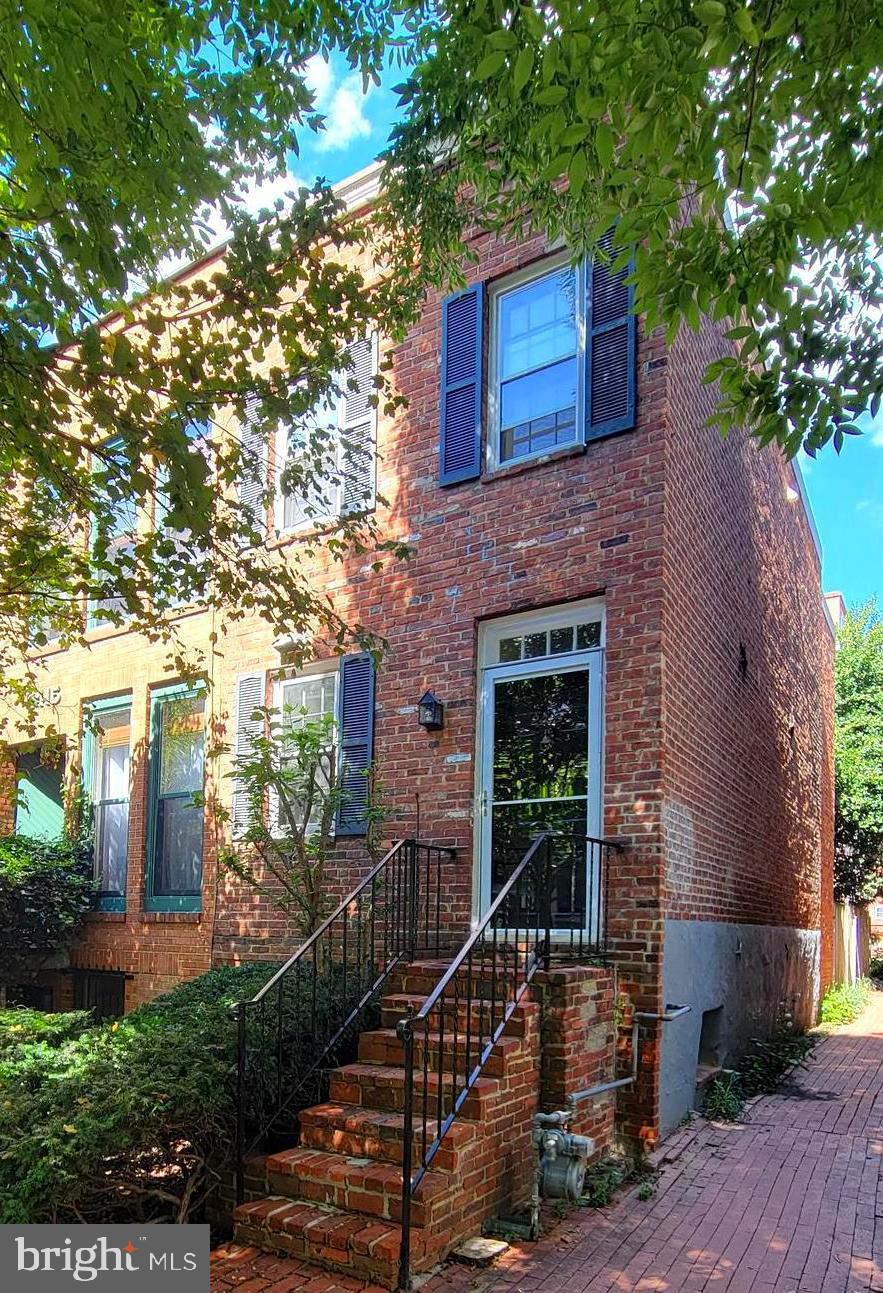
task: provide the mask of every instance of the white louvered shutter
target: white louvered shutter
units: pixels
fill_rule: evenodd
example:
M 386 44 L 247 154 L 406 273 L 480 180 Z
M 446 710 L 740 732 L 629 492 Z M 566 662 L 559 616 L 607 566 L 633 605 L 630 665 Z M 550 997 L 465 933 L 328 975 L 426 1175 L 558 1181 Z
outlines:
M 237 495 L 241 512 L 253 529 L 262 535 L 266 532 L 265 494 L 267 474 L 267 439 L 257 424 L 258 399 L 252 396 L 247 400 L 245 418 L 240 434 L 240 439 L 246 465 L 237 484 Z
M 236 681 L 234 754 L 237 760 L 248 759 L 253 752 L 255 738 L 262 735 L 264 728 L 264 718 L 254 716 L 255 711 L 265 704 L 265 675 L 262 671 L 239 675 Z M 234 783 L 232 806 L 232 831 L 234 838 L 240 838 L 252 823 L 252 805 L 244 784 L 240 778 L 236 776 Z
M 376 410 L 371 402 L 378 360 L 378 341 L 376 335 L 359 340 L 350 347 L 351 362 L 344 379 L 345 388 L 340 415 L 340 459 L 341 489 L 340 514 L 345 515 L 373 510 L 376 502 Z M 351 382 L 355 389 L 348 389 Z

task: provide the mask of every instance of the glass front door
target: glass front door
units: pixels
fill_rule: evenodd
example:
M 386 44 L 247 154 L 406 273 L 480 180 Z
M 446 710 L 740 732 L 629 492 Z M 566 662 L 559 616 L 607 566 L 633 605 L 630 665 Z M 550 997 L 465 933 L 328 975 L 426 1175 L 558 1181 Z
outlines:
M 554 657 L 523 659 L 513 663 L 489 664 L 483 669 L 480 813 L 481 909 L 486 909 L 539 832 L 550 829 L 562 837 L 556 848 L 555 904 L 557 928 L 593 928 L 598 913 L 587 910 L 587 895 L 591 895 L 590 905 L 596 905 L 597 886 L 587 883 L 588 852 L 584 836 L 600 834 L 600 650 L 574 651 L 571 638 L 571 650 Z

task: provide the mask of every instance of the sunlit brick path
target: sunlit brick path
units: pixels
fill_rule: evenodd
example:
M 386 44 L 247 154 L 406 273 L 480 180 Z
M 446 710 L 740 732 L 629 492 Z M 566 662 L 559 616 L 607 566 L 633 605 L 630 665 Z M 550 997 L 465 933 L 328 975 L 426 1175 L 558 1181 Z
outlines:
M 743 1126 L 714 1126 L 698 1121 L 668 1140 L 659 1155 L 661 1171 L 657 1193 L 644 1203 L 632 1191 L 609 1209 L 576 1211 L 536 1245 L 514 1246 L 492 1269 L 481 1272 L 452 1264 L 422 1285 L 426 1293 L 473 1290 L 477 1293 L 696 1293 L 701 1290 L 739 1293 L 841 1293 L 883 1289 L 883 994 L 878 994 L 861 1020 L 822 1041 L 808 1070 L 798 1072 L 777 1094 L 755 1101 Z M 370 1286 L 246 1249 L 233 1248 L 216 1253 L 213 1268 L 213 1293 L 292 1293 L 366 1290 Z

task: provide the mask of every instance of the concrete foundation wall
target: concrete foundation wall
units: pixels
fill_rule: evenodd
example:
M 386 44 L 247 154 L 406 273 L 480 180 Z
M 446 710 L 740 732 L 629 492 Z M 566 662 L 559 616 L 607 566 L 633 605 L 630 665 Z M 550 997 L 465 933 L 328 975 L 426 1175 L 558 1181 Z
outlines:
M 715 1021 L 709 1021 L 709 1043 L 716 1051 L 716 1062 L 723 1064 L 735 1057 L 751 1037 L 771 1032 L 781 1011 L 788 1011 L 798 1025 L 808 1027 L 816 1020 L 820 977 L 820 931 L 779 926 L 668 919 L 664 927 L 663 993 L 665 1003 L 690 1004 L 692 1013 L 661 1026 L 660 1097 L 660 1122 L 663 1135 L 676 1126 L 693 1105 L 704 1012 L 721 1010 Z

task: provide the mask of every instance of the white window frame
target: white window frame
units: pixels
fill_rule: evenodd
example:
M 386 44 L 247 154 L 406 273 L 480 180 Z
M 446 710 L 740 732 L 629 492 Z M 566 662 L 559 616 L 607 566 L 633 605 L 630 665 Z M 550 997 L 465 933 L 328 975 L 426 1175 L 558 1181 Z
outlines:
M 277 713 L 279 722 L 284 724 L 284 690 L 286 685 L 308 678 L 318 678 L 328 676 L 333 678 L 334 693 L 332 715 L 335 725 L 332 731 L 332 744 L 333 766 L 335 770 L 340 743 L 337 723 L 340 694 L 340 667 L 325 660 L 302 668 L 295 673 L 275 679 L 272 685 L 272 707 Z M 271 794 L 269 806 L 269 822 L 271 831 L 276 835 L 283 834 L 279 829 L 279 806 L 275 794 Z M 330 833 L 334 835 L 334 822 Z
M 499 324 L 500 304 L 504 297 L 528 284 L 550 276 L 572 261 L 567 251 L 534 263 L 489 286 L 488 413 L 487 470 L 493 472 L 545 459 L 554 453 L 580 446 L 583 440 L 580 431 L 585 419 L 586 289 L 586 267 L 583 261 L 573 267 L 576 277 L 576 334 L 577 390 L 575 420 L 576 433 L 572 442 L 504 460 L 500 457 L 501 417 L 499 393 Z
M 501 666 L 499 647 L 502 640 L 516 635 L 521 636 L 529 634 L 532 628 L 547 630 L 570 627 L 595 621 L 601 625 L 600 645 L 583 650 L 603 650 L 606 646 L 606 621 L 605 604 L 603 598 L 592 598 L 544 609 L 506 616 L 483 622 L 479 628 L 479 666 L 481 670 Z M 537 665 L 543 661 L 554 661 L 565 656 L 549 655 L 520 663 Z M 580 654 L 583 649 L 579 649 L 574 654 Z

